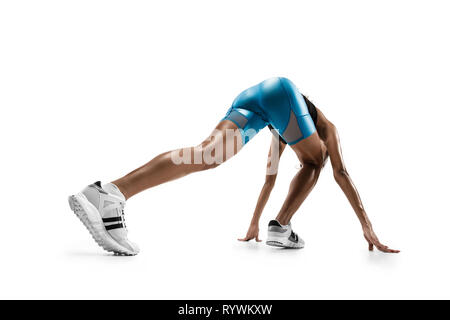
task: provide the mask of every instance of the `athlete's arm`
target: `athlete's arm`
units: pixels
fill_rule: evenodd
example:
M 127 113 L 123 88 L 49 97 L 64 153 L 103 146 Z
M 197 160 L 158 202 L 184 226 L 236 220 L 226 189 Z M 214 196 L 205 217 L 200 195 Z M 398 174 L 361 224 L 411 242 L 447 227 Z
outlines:
M 336 127 L 324 117 L 322 113 L 318 110 L 319 115 L 317 128 L 325 140 L 324 142 L 328 150 L 334 174 L 334 178 L 346 196 L 354 210 L 362 226 L 365 238 L 369 244 L 369 250 L 373 250 L 373 245 L 382 252 L 397 253 L 400 251 L 391 249 L 386 246 L 381 244 L 373 230 L 372 225 L 366 213 L 357 190 L 350 177 L 347 171 L 343 160 L 341 147 L 338 133 Z
M 241 241 L 248 241 L 254 239 L 258 242 L 260 242 L 259 237 L 259 221 L 264 208 L 269 198 L 275 184 L 277 176 L 280 158 L 286 146 L 275 134 L 272 140 L 270 149 L 268 159 L 265 182 L 260 194 L 246 237 L 238 240 Z

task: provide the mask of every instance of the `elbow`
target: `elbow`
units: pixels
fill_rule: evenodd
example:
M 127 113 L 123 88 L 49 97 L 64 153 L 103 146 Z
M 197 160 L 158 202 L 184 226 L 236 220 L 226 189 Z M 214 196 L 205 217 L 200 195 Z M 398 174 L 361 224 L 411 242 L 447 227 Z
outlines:
M 338 183 L 344 179 L 348 178 L 349 176 L 347 170 L 344 168 L 340 168 L 333 171 L 334 177 L 335 179 Z

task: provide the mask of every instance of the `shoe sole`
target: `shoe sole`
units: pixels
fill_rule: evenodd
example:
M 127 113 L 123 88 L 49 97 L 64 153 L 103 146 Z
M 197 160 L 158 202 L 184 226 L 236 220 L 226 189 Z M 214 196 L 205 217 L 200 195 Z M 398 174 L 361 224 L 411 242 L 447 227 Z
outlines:
M 114 253 L 115 255 L 132 256 L 136 255 L 138 253 L 133 252 L 122 246 L 110 236 L 105 227 L 98 211 L 87 199 L 81 192 L 80 194 L 69 196 L 68 201 L 71 209 L 84 225 L 98 245 L 104 249 L 105 251 Z
M 279 237 L 272 235 L 269 234 L 268 240 L 266 241 L 266 245 L 274 247 L 285 248 L 296 249 L 300 249 L 304 248 L 304 244 L 300 243 L 295 243 L 284 237 Z

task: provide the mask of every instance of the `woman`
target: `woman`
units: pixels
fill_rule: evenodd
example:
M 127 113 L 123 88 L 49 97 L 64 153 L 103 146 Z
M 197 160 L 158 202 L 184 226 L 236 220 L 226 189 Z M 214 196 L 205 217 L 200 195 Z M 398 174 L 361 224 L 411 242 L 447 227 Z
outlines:
M 128 240 L 123 210 L 126 200 L 138 193 L 166 182 L 183 177 L 191 173 L 212 169 L 231 158 L 263 128 L 269 126 L 273 134 L 273 139 L 271 144 L 266 182 L 262 191 L 246 238 L 239 240 L 246 241 L 253 239 L 258 240 L 258 227 L 259 219 L 275 182 L 280 157 L 287 144 L 293 149 L 301 163 L 302 167 L 292 181 L 288 195 L 276 219 L 270 222 L 267 245 L 291 248 L 302 248 L 305 244 L 292 230 L 290 220 L 313 188 L 329 155 L 331 161 L 335 179 L 347 197 L 361 223 L 364 235 L 371 251 L 374 246 L 380 251 L 392 253 L 399 253 L 380 243 L 367 216 L 356 189 L 347 172 L 343 162 L 337 130 L 314 105 L 303 96 L 288 78 L 270 78 L 242 92 L 234 101 L 228 113 L 206 140 L 198 146 L 176 150 L 161 154 L 143 166 L 117 180 L 103 185 L 99 182 L 90 185 L 78 194 L 69 197 L 69 203 L 71 208 L 86 226 L 98 244 L 108 251 L 125 255 L 136 255 L 139 251 L 138 247 Z

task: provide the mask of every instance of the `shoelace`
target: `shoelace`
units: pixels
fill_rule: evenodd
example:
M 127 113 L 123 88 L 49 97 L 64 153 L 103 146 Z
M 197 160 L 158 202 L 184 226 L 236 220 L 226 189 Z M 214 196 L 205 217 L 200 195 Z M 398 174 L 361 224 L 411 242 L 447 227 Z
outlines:
M 120 205 L 121 203 L 121 210 L 120 208 L 121 215 L 121 219 L 125 230 L 127 230 L 127 227 L 125 221 L 125 215 L 124 210 L 125 206 L 125 202 L 121 202 Z
M 121 212 L 120 218 L 122 219 L 122 223 L 125 230 L 129 230 L 127 228 L 127 226 L 125 222 L 125 202 L 121 202 L 121 207 L 120 214 Z

